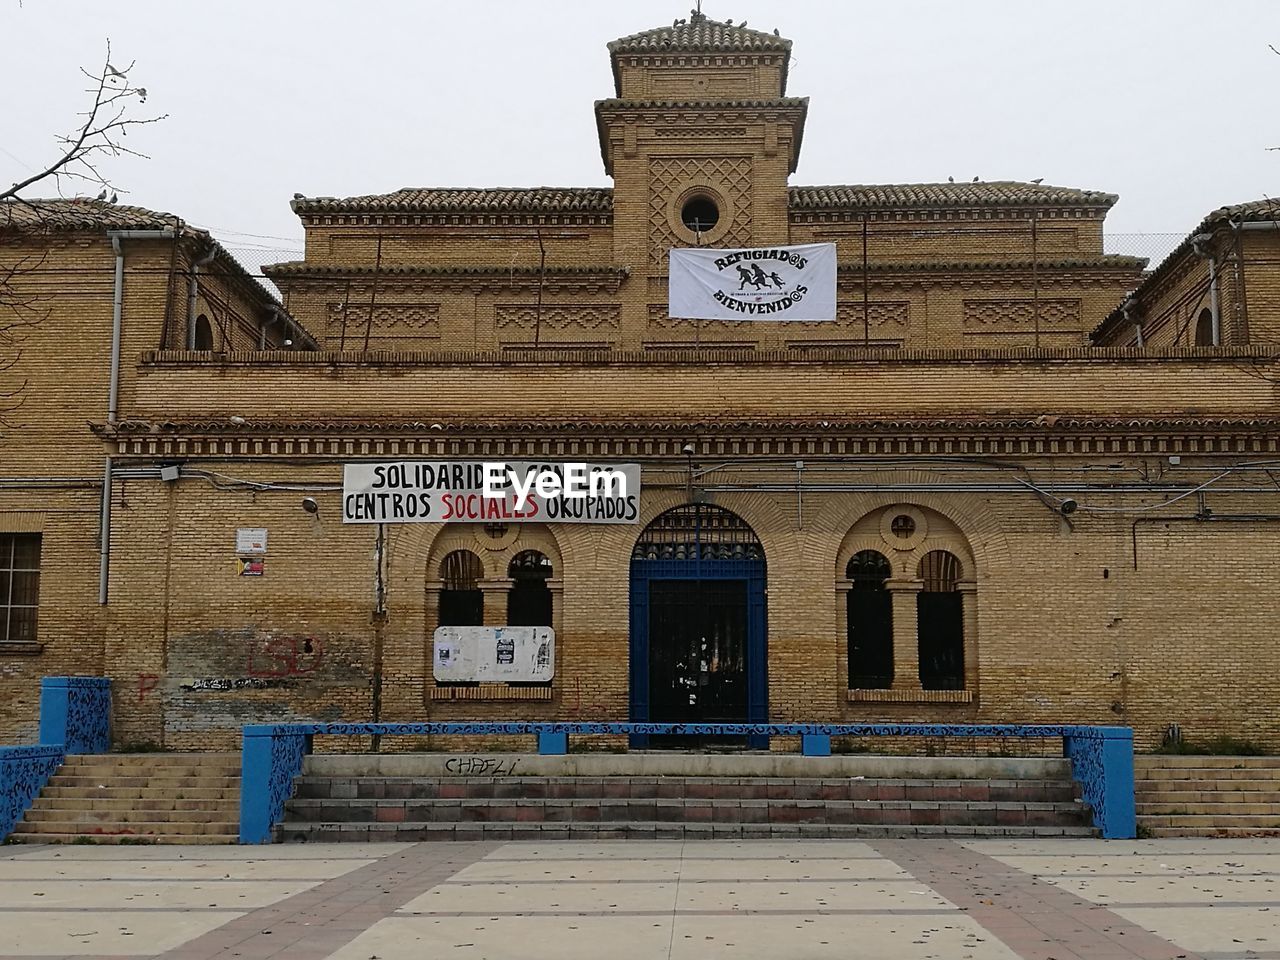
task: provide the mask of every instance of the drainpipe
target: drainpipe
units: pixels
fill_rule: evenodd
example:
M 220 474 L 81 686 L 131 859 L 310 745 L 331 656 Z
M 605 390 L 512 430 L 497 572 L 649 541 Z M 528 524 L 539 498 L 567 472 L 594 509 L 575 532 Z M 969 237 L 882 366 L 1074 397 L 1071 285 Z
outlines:
M 1213 238 L 1207 234 L 1202 234 L 1192 238 L 1192 247 L 1194 254 L 1207 260 L 1210 278 L 1210 305 L 1212 329 L 1212 346 L 1221 346 L 1221 328 L 1219 308 L 1219 298 L 1216 260 L 1213 251 L 1207 247 Z
M 1142 350 L 1145 346 L 1142 324 L 1140 319 L 1136 317 L 1137 307 L 1134 296 L 1130 295 L 1122 302 L 1122 312 L 1125 320 L 1133 326 L 1136 336 L 1136 347 Z
M 187 340 L 187 350 L 195 350 L 195 323 L 199 267 L 207 265 L 213 261 L 217 253 L 217 248 L 211 246 L 207 254 L 194 260 L 192 265 L 188 283 Z
M 124 251 L 121 241 L 127 239 L 171 239 L 176 235 L 173 226 L 157 230 L 108 230 L 107 235 L 111 243 L 115 259 L 112 329 L 110 359 L 107 427 L 114 428 L 118 421 L 118 411 L 124 282 Z M 112 480 L 113 462 L 109 453 L 104 459 L 103 482 L 100 509 L 100 534 L 99 605 L 106 605 L 108 601 Z

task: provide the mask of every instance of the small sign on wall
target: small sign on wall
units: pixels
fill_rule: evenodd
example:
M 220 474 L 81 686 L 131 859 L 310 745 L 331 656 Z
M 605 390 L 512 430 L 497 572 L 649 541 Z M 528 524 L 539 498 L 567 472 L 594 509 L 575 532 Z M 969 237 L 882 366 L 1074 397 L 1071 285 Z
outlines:
M 261 558 L 243 557 L 237 559 L 237 565 L 238 575 L 244 577 L 258 577 L 263 576 L 264 570 L 265 560 Z
M 238 528 L 236 534 L 236 554 L 243 556 L 256 556 L 265 555 L 267 551 L 267 528 Z
M 438 681 L 525 682 L 551 681 L 554 677 L 555 643 L 554 630 L 549 627 L 525 627 L 470 626 L 466 627 L 440 627 L 434 635 L 433 677 Z

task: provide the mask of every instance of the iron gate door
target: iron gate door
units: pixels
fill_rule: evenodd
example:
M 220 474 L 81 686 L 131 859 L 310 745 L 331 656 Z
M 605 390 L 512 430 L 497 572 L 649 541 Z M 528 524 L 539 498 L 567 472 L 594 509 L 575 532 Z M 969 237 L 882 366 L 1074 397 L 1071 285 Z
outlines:
M 649 586 L 649 651 L 650 719 L 659 722 L 695 723 L 740 722 L 748 721 L 747 670 L 747 586 L 746 580 L 651 580 Z M 680 745 L 687 738 L 675 738 L 673 745 Z

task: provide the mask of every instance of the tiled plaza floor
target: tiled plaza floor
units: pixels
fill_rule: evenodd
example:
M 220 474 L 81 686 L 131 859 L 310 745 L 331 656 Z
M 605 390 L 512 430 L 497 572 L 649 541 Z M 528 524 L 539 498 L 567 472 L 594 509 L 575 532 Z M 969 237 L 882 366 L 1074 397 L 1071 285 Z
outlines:
M 0 848 L 0 957 L 335 960 L 553 960 L 869 958 L 960 960 L 1193 960 L 1280 959 L 1280 839 L 1134 841 L 638 841 L 300 845 L 264 847 L 12 846 Z

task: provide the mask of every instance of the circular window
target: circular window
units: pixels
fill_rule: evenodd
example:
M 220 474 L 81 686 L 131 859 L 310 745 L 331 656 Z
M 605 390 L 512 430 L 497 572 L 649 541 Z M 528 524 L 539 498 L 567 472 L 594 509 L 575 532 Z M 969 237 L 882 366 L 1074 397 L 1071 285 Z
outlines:
M 681 221 L 687 229 L 696 234 L 705 233 L 713 229 L 719 221 L 720 214 L 718 206 L 712 199 L 704 195 L 696 195 L 686 200 L 681 209 Z
M 892 519 L 891 526 L 891 531 L 894 536 L 901 540 L 909 540 L 915 533 L 917 526 L 915 521 L 911 516 L 904 514 L 899 514 Z

